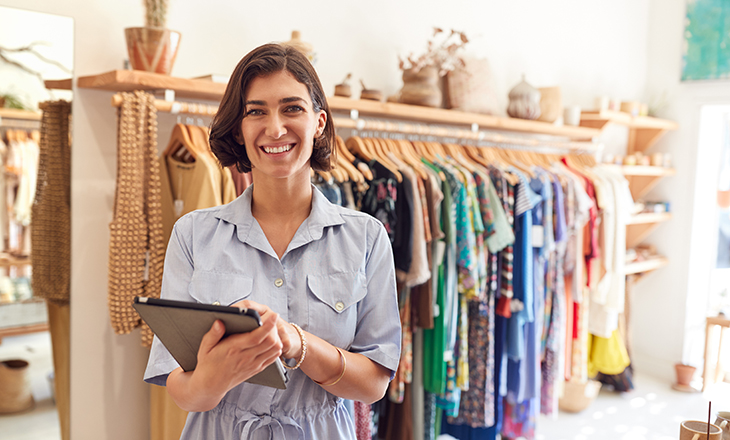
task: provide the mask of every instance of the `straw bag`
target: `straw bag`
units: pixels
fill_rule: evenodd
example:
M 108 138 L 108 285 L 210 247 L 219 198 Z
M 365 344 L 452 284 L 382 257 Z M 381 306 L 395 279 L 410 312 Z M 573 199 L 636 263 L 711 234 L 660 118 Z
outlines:
M 17 359 L 13 359 L 0 362 L 0 414 L 6 414 L 15 413 L 27 410 L 33 407 L 35 403 L 31 392 L 30 381 L 28 374 L 28 361 Z
M 602 386 L 600 382 L 593 380 L 583 383 L 564 382 L 564 394 L 559 400 L 559 409 L 563 411 L 574 413 L 580 412 L 588 408 L 597 396 Z

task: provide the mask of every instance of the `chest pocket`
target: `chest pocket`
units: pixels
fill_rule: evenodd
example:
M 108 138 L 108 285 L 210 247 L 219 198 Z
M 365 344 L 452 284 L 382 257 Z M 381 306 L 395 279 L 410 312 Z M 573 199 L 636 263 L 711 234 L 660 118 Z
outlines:
M 217 304 L 225 306 L 229 306 L 239 301 L 250 297 L 253 289 L 253 278 L 245 275 L 239 274 L 221 273 L 205 271 L 195 271 L 188 287 L 188 292 L 196 301 L 206 304 Z
M 309 302 L 308 331 L 342 348 L 349 348 L 354 338 L 358 317 L 358 310 L 357 303 L 364 298 L 367 293 L 365 275 L 360 272 L 350 272 L 322 275 L 307 275 L 307 284 L 310 297 Z

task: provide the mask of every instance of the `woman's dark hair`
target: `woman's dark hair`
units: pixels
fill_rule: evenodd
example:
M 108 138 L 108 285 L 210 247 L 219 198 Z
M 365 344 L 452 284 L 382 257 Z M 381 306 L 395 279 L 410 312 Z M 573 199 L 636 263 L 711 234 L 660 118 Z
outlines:
M 227 86 L 218 111 L 213 120 L 210 133 L 210 143 L 212 151 L 223 167 L 235 165 L 240 172 L 249 172 L 252 167 L 244 146 L 236 140 L 241 138 L 241 124 L 245 110 L 245 94 L 249 85 L 254 78 L 282 71 L 288 72 L 299 82 L 307 86 L 315 113 L 324 109 L 327 117 L 325 128 L 321 136 L 314 139 L 313 150 L 310 162 L 312 169 L 319 171 L 328 171 L 333 168 L 333 151 L 335 144 L 335 131 L 328 105 L 321 83 L 310 61 L 301 53 L 292 47 L 278 44 L 267 44 L 250 51 L 237 65 Z

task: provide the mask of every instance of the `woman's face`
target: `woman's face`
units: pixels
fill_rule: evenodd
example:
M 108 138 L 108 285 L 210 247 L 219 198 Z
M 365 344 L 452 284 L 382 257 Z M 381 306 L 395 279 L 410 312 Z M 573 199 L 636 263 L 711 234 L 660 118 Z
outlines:
M 250 162 L 255 173 L 262 173 L 274 178 L 285 178 L 306 172 L 309 179 L 309 162 L 313 147 L 313 139 L 321 135 L 326 123 L 326 115 L 324 111 L 315 112 L 307 86 L 297 81 L 289 72 L 281 71 L 269 75 L 256 77 L 250 83 L 246 92 L 244 114 L 241 124 L 241 133 Z

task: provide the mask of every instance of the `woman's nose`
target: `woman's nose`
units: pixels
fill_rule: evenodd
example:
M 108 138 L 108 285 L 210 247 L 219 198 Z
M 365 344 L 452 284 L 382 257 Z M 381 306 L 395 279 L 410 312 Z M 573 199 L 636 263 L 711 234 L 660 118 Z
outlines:
M 286 128 L 284 122 L 281 117 L 277 114 L 273 114 L 267 121 L 266 129 L 266 133 L 267 137 L 274 139 L 278 139 L 282 137 L 286 132 Z

